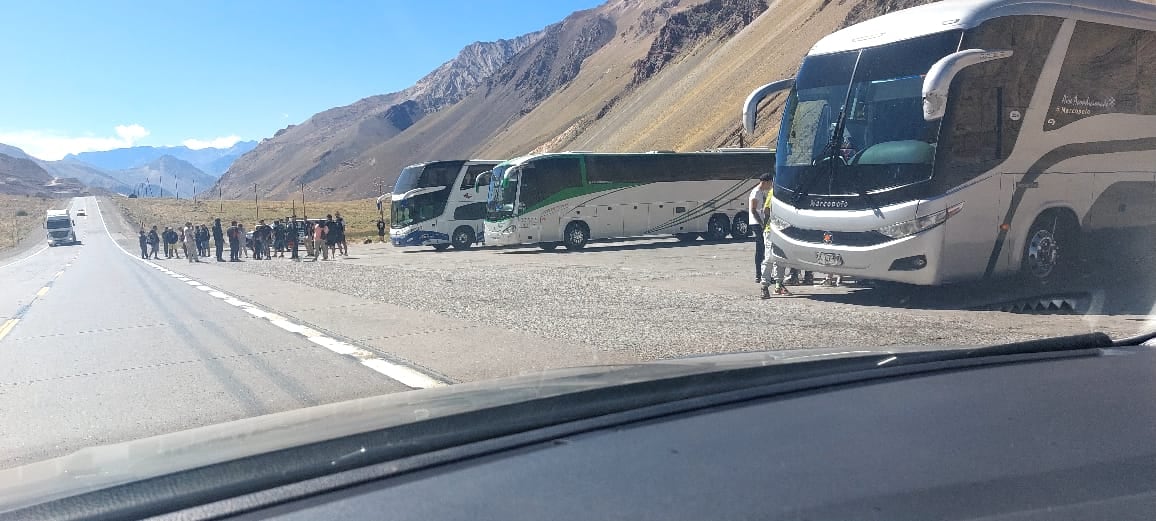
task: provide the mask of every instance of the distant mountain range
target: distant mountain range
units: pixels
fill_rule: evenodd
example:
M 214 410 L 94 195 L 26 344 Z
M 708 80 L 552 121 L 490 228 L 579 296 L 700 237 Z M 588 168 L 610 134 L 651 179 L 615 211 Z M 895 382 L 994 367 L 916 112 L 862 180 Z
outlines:
M 255 146 L 256 142 L 240 142 L 226 150 L 213 148 L 194 150 L 183 147 L 136 147 L 98 152 L 87 152 L 68 156 L 58 161 L 46 161 L 32 157 L 19 148 L 0 143 L 0 193 L 43 193 L 45 184 L 52 185 L 54 179 L 65 180 L 73 184 L 125 194 L 137 193 L 143 196 L 147 186 L 149 196 L 171 197 L 175 194 L 183 198 L 192 196 L 194 188 L 199 192 L 207 191 L 237 157 Z M 8 181 L 3 180 L 6 174 Z
M 254 141 L 239 142 L 228 148 L 215 148 L 193 149 L 183 146 L 162 147 L 142 146 L 94 152 L 86 152 L 66 155 L 65 160 L 77 160 L 107 171 L 135 169 L 146 165 L 163 156 L 170 156 L 188 163 L 204 173 L 216 178 L 223 174 L 237 158 L 256 147 L 258 143 Z

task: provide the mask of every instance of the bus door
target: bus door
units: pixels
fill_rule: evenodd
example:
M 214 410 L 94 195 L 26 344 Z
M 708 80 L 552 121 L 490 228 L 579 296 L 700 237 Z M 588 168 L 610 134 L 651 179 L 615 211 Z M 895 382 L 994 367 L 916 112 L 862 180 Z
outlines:
M 622 228 L 621 232 L 623 236 L 633 236 L 645 234 L 650 227 L 649 216 L 650 204 L 646 203 L 630 203 L 621 205 Z

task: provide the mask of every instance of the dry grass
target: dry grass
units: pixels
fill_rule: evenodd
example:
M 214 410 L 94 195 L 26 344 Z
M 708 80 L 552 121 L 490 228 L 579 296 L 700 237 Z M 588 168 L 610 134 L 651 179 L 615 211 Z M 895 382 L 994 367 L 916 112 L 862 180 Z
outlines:
M 36 235 L 29 238 L 30 234 L 42 227 L 44 222 L 45 211 L 50 208 L 64 204 L 60 200 L 44 199 L 33 196 L 0 195 L 0 251 L 11 248 L 25 241 L 44 238 Z M 19 212 L 27 215 L 17 216 Z
M 130 223 L 147 226 L 156 225 L 160 227 L 182 225 L 187 222 L 198 224 L 211 224 L 212 220 L 219 217 L 226 226 L 233 220 L 244 223 L 247 229 L 252 229 L 258 219 L 258 212 L 253 200 L 230 200 L 201 202 L 195 205 L 189 200 L 142 198 L 130 198 L 118 196 L 112 199 Z M 346 222 L 347 236 L 350 240 L 377 236 L 376 222 L 380 218 L 374 198 L 350 201 L 336 202 L 331 201 L 317 202 L 306 201 L 307 217 L 312 218 L 322 218 L 327 214 L 340 212 Z M 295 210 L 298 217 L 303 216 L 300 200 L 292 201 L 259 201 L 259 217 L 270 224 L 276 219 L 290 217 Z M 383 211 L 388 222 L 389 209 L 386 205 Z

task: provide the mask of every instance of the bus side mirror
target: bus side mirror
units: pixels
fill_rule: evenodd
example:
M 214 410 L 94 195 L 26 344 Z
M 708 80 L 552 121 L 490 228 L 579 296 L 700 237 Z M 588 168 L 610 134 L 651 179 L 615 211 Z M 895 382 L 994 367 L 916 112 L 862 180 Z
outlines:
M 985 62 L 1008 58 L 1013 55 L 1013 50 L 994 50 L 968 49 L 951 54 L 942 58 L 933 64 L 924 78 L 922 89 L 923 109 L 923 116 L 926 121 L 933 121 L 943 118 L 946 108 L 948 91 L 955 76 L 965 68 Z
M 775 93 L 792 88 L 796 80 L 792 78 L 777 81 L 762 86 L 752 91 L 745 101 L 742 114 L 744 130 L 749 134 L 753 134 L 756 126 L 757 110 L 759 103 L 768 96 Z

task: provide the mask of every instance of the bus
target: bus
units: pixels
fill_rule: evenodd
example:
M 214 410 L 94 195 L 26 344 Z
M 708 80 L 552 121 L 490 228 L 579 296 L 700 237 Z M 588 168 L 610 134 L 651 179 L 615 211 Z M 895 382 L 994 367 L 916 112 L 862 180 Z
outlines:
M 747 197 L 757 178 L 773 169 L 775 154 L 764 148 L 758 151 L 678 153 L 662 152 L 640 153 L 604 153 L 570 152 L 527 156 L 507 161 L 494 168 L 491 177 L 485 227 L 488 245 L 536 244 L 544 250 L 552 250 L 563 244 L 570 251 L 582 249 L 589 240 L 671 234 L 684 241 L 697 240 L 699 236 L 716 242 L 727 238 L 744 239 L 749 237 Z
M 1037 286 L 1063 282 L 1089 238 L 1123 238 L 1153 223 L 1156 178 L 1156 5 L 1133 1 L 950 0 L 894 12 L 830 34 L 811 47 L 794 78 L 769 83 L 752 91 L 743 108 L 743 126 L 754 133 L 759 102 L 776 93 L 787 92 L 778 134 L 771 225 L 774 234 L 770 254 L 793 268 L 920 285 L 934 285 L 1017 274 Z
M 431 246 L 440 252 L 452 247 L 461 251 L 484 240 L 484 219 L 488 186 L 475 186 L 477 177 L 500 163 L 494 160 L 453 160 L 430 162 L 412 165 L 403 169 L 390 194 L 390 238 L 393 246 Z

